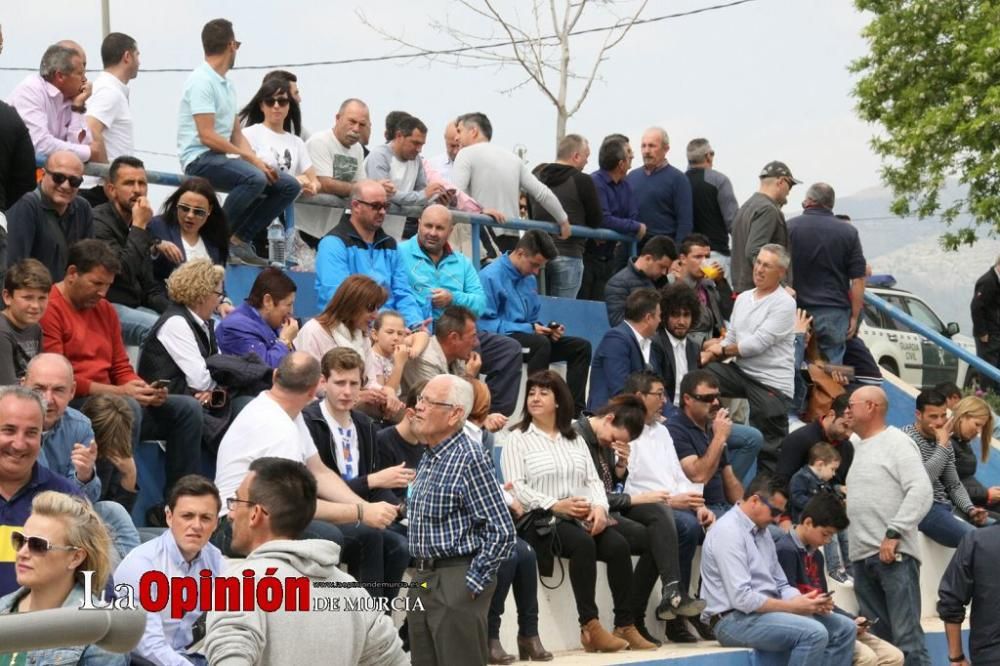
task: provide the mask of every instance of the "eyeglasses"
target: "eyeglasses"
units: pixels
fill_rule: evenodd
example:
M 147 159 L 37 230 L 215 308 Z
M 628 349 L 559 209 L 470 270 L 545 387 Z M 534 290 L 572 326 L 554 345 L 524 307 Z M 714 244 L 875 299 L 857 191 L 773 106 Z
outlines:
M 662 398 L 666 395 L 664 390 L 658 390 L 660 391 L 650 392 L 643 392 L 642 391 L 643 395 L 652 396 L 663 399 Z
M 241 503 L 253 506 L 257 504 L 257 503 L 249 500 L 245 500 L 235 497 L 231 497 L 226 499 L 226 506 L 228 511 L 234 511 L 236 505 Z
M 57 172 L 46 171 L 56 185 L 60 186 L 68 181 L 70 186 L 75 189 L 80 187 L 83 181 L 83 178 L 79 176 L 65 174 Z
M 772 518 L 776 518 L 783 514 L 784 510 L 777 507 L 769 502 L 769 501 L 759 494 L 754 497 L 756 497 L 764 504 L 769 508 Z
M 382 202 L 371 202 L 363 200 L 357 199 L 352 200 L 357 203 L 363 204 L 371 208 L 375 212 L 380 212 L 388 210 L 389 204 Z
M 269 97 L 263 99 L 262 102 L 266 107 L 271 107 L 276 105 L 282 108 L 289 106 L 291 100 L 287 97 Z
M 29 552 L 39 555 L 45 555 L 49 550 L 70 551 L 80 550 L 78 546 L 60 546 L 52 545 L 45 537 L 31 536 L 27 536 L 18 531 L 11 531 L 11 543 L 15 552 L 19 551 L 27 544 Z
M 420 395 L 417 400 L 417 404 L 424 403 L 433 406 L 438 407 L 442 407 L 450 409 L 454 408 L 456 406 L 454 404 L 445 402 L 434 401 L 427 398 L 423 395 Z
M 208 210 L 187 205 L 188 204 L 178 203 L 176 208 L 185 215 L 190 214 L 197 218 L 206 218 L 210 214 Z
M 710 394 L 689 394 L 689 398 L 690 397 L 695 400 L 706 404 L 710 404 L 715 402 L 720 399 L 720 393 L 712 393 Z
M 216 290 L 212 292 L 212 293 L 220 298 L 224 298 L 226 295 L 225 293 L 221 291 Z

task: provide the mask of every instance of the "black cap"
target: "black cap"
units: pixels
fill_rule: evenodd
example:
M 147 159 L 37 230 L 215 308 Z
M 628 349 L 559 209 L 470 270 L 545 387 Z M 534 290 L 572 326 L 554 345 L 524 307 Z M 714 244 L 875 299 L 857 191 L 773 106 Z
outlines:
M 772 161 L 765 165 L 762 169 L 759 175 L 760 178 L 766 178 L 770 177 L 779 178 L 783 177 L 791 179 L 794 184 L 801 184 L 802 181 L 795 179 L 786 164 L 780 161 Z

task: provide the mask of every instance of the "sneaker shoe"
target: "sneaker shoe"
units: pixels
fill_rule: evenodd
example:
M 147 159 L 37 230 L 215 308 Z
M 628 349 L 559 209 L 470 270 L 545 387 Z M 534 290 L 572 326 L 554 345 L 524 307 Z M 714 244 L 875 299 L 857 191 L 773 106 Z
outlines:
M 854 587 L 854 582 L 853 577 L 844 569 L 839 569 L 828 573 L 829 577 L 836 581 L 840 584 L 849 587 Z
M 229 249 L 229 263 L 233 265 L 247 265 L 264 267 L 269 265 L 268 261 L 258 256 L 249 244 L 239 244 L 230 242 Z

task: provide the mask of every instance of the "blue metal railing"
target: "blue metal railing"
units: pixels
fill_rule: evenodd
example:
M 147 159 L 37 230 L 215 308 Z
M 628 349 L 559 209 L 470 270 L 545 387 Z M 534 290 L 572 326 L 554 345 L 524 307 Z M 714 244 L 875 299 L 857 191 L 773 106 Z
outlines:
M 946 351 L 965 361 L 980 374 L 1000 383 L 1000 370 L 965 349 L 937 331 L 917 320 L 902 310 L 890 304 L 878 296 L 866 291 L 864 297 L 866 302 L 933 342 Z
M 535 229 L 554 234 L 560 233 L 558 225 L 554 223 L 523 219 L 509 219 L 503 223 L 499 223 L 489 216 L 452 210 L 455 222 L 471 225 L 472 260 L 474 265 L 480 265 L 481 254 L 480 231 L 483 226 L 493 227 L 519 231 Z M 628 236 L 606 229 L 597 229 L 581 226 L 571 226 L 572 237 L 628 243 L 630 257 L 637 253 L 637 241 L 634 237 Z M 300 197 L 295 203 L 334 208 L 349 208 L 349 201 L 343 198 L 326 194 L 319 194 L 312 196 Z M 149 170 L 145 172 L 149 184 L 176 187 L 189 177 L 182 174 Z M 109 164 L 87 163 L 84 170 L 87 175 L 99 177 L 107 177 Z M 403 207 L 391 205 L 389 213 L 419 218 L 422 207 Z M 40 167 L 44 165 L 44 158 L 38 157 L 36 162 Z M 217 188 L 221 193 L 226 189 Z

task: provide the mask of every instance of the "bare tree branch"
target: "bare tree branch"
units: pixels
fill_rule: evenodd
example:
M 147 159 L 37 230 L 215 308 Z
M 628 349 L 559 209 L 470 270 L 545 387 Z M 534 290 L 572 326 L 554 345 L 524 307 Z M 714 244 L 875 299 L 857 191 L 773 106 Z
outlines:
M 547 97 L 558 107 L 558 101 L 546 85 L 544 79 L 540 74 L 535 72 L 525 61 L 520 52 L 515 46 L 514 51 L 517 61 L 521 66 L 531 77 Z M 514 40 L 511 28 L 502 19 L 497 11 L 493 6 L 491 0 L 484 0 L 485 4 L 494 15 L 513 42 Z

